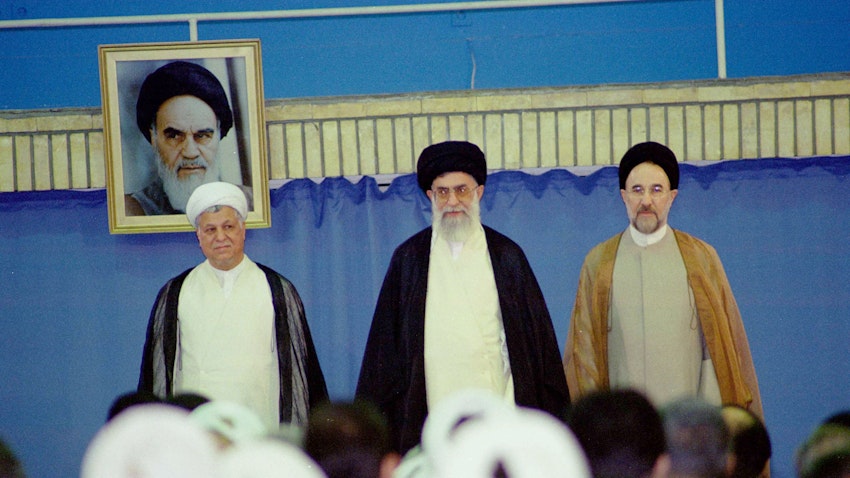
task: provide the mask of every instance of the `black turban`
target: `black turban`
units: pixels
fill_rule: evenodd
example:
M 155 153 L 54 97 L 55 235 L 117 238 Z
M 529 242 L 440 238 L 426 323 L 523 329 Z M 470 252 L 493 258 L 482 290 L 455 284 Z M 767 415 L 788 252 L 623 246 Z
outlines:
M 220 126 L 220 137 L 224 137 L 233 125 L 233 115 L 224 90 L 218 79 L 207 69 L 197 64 L 184 61 L 175 61 L 159 68 L 148 76 L 141 86 L 136 106 L 136 118 L 138 127 L 147 140 L 151 140 L 150 129 L 155 119 L 158 110 L 162 103 L 175 96 L 188 95 L 195 96 L 209 105 L 217 117 Z
M 417 176 L 419 187 L 425 192 L 431 189 L 433 181 L 442 174 L 450 172 L 463 172 L 472 176 L 480 186 L 486 183 L 487 168 L 484 154 L 479 147 L 471 143 L 463 141 L 447 141 L 429 146 L 422 151 L 417 164 Z
M 644 142 L 633 146 L 627 151 L 621 160 L 619 166 L 619 181 L 620 189 L 625 189 L 626 180 L 633 168 L 642 163 L 647 162 L 651 162 L 661 167 L 667 175 L 672 190 L 678 189 L 679 177 L 679 169 L 678 162 L 674 153 L 667 147 L 656 142 Z

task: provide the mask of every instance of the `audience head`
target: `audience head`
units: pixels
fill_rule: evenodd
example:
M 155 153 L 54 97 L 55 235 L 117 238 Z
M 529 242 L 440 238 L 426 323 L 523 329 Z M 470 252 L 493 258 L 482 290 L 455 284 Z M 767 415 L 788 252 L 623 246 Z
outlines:
M 452 445 L 435 465 L 433 478 L 545 478 L 553 477 L 590 478 L 590 469 L 580 445 L 568 428 L 561 422 L 547 413 L 533 409 L 518 407 L 463 423 L 456 431 L 452 439 Z
M 421 446 L 431 462 L 440 462 L 447 451 L 454 445 L 455 435 L 462 427 L 494 415 L 500 415 L 511 410 L 512 406 L 489 390 L 479 389 L 467 389 L 455 393 L 447 397 L 433 406 L 423 426 Z
M 220 448 L 226 448 L 239 442 L 263 438 L 267 436 L 269 431 L 255 412 L 240 404 L 233 402 L 221 400 L 213 400 L 199 406 L 192 411 L 189 416 L 192 421 L 211 434 L 216 440 Z
M 812 466 L 803 474 L 798 478 L 850 478 L 850 450 L 846 450 L 831 453 L 820 458 L 812 464 Z
M 157 396 L 150 392 L 144 391 L 132 391 L 118 396 L 112 403 L 107 414 L 107 421 L 111 420 L 117 415 L 131 407 L 144 404 L 157 403 L 162 402 Z
M 325 478 L 326 476 L 319 465 L 314 461 L 301 449 L 293 444 L 275 439 L 260 439 L 244 441 L 237 443 L 222 452 L 219 462 L 219 478 Z
M 823 422 L 823 424 L 832 424 L 844 426 L 850 428 L 850 410 L 843 410 L 835 413 L 826 418 Z
M 839 468 L 842 460 L 839 456 L 850 454 L 850 428 L 830 422 L 818 425 L 797 450 L 795 462 L 798 478 L 813 476 L 816 470 L 822 473 L 824 469 Z M 820 476 L 828 476 L 820 473 Z
M 637 478 L 663 475 L 669 465 L 662 419 L 657 410 L 642 393 L 633 390 L 598 391 L 584 396 L 573 404 L 567 422 L 584 450 L 595 478 Z
M 167 403 L 144 404 L 127 408 L 104 425 L 90 442 L 82 460 L 81 478 L 211 478 L 272 478 L 276 477 L 297 478 L 325 478 L 325 474 L 317 464 L 297 445 L 272 438 L 266 434 L 258 418 L 245 408 L 227 401 L 209 401 L 190 412 L 184 408 Z M 193 399 L 197 399 L 198 395 L 189 395 Z
M 145 404 L 131 407 L 117 415 L 100 429 L 89 444 L 82 461 L 80 478 L 194 478 L 208 478 L 216 474 L 216 447 L 212 437 L 190 420 L 187 412 L 171 405 L 159 404 Z
M 391 448 L 387 421 L 373 404 L 364 400 L 347 403 L 338 403 L 328 402 L 312 409 L 305 432 L 303 446 L 308 455 L 319 464 L 329 478 L 374 478 L 391 475 L 400 458 Z
M 188 392 L 184 392 L 169 397 L 164 401 L 167 403 L 186 410 L 190 412 L 194 410 L 198 407 L 210 401 L 208 397 L 200 394 Z
M 694 398 L 688 398 L 673 402 L 663 407 L 661 412 L 665 427 L 665 432 L 670 460 L 670 477 L 719 478 L 725 476 L 729 460 L 728 446 L 729 442 L 729 434 L 719 407 L 709 404 L 702 400 Z
M 24 470 L 19 460 L 11 448 L 2 440 L 0 440 L 0 478 L 25 478 Z
M 766 428 L 760 418 L 748 410 L 738 405 L 731 404 L 722 407 L 721 412 L 730 434 L 730 446 L 731 456 L 729 477 L 734 478 L 756 478 L 763 472 L 772 452 L 770 439 Z

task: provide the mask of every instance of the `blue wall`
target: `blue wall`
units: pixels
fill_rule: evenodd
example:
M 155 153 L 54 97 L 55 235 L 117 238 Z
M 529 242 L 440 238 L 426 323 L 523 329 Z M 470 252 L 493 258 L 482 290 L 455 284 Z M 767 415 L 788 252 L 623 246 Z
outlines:
M 472 86 L 472 57 L 476 62 L 474 86 L 480 89 L 682 80 L 717 78 L 717 65 L 713 0 L 673 0 L 556 7 L 381 16 L 207 23 L 199 23 L 199 40 L 261 38 L 266 99 L 314 96 L 357 95 L 466 89 Z M 97 45 L 102 44 L 189 40 L 187 24 L 120 26 L 0 30 L 0 110 L 66 107 L 98 107 L 100 103 Z M 769 1 L 727 0 L 725 4 L 728 78 L 850 71 L 850 4 L 844 0 L 773 0 Z M 126 2 L 45 0 L 0 0 L 0 20 L 230 11 L 323 8 L 354 6 L 348 0 L 300 1 L 225 0 L 197 5 L 160 0 Z M 357 5 L 384 5 L 427 2 L 359 1 Z
M 135 387 L 149 311 L 158 289 L 169 278 L 203 260 L 193 233 L 109 235 L 105 194 L 100 192 L 0 193 L 0 305 L 4 333 L 0 345 L 0 434 L 18 451 L 32 477 L 75 477 L 86 445 L 104 421 L 113 398 Z M 784 160 L 770 159 L 725 162 L 706 166 L 683 165 L 680 192 L 671 212 L 671 224 L 708 241 L 721 256 L 747 329 L 774 448 L 774 478 L 793 478 L 792 453 L 816 423 L 836 410 L 850 408 L 848 337 L 850 333 L 850 219 L 846 210 L 850 200 L 850 157 Z M 283 273 L 295 284 L 303 300 L 321 364 L 333 398 L 352 398 L 377 294 L 394 247 L 429 222 L 429 206 L 411 174 L 396 179 L 385 193 L 371 177 L 354 184 L 343 178 L 329 178 L 319 185 L 309 180 L 293 181 L 272 192 L 272 228 L 249 231 L 246 250 L 250 257 Z M 618 189 L 616 167 L 608 167 L 582 178 L 559 169 L 537 176 L 514 171 L 491 174 L 482 201 L 482 220 L 512 238 L 524 248 L 543 290 L 561 346 L 564 342 L 582 260 L 591 246 L 625 229 L 627 220 Z

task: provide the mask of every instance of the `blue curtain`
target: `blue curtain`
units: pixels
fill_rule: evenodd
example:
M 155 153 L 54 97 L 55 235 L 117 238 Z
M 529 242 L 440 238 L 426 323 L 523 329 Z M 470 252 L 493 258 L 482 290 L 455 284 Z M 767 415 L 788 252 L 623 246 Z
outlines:
M 104 190 L 0 194 L 0 310 L 4 332 L 0 356 L 0 436 L 19 453 L 31 477 L 76 476 L 82 454 L 116 396 L 135 387 L 147 319 L 155 294 L 167 279 L 203 260 L 193 233 L 109 235 Z M 732 161 L 701 166 L 683 165 L 680 192 L 671 210 L 671 225 L 701 237 L 716 248 L 724 263 L 747 327 L 774 447 L 774 476 L 792 478 L 792 452 L 818 421 L 838 409 L 850 408 L 850 218 L 850 157 L 828 158 Z M 249 230 L 246 251 L 253 260 L 269 265 L 287 276 L 300 291 L 332 398 L 352 398 L 376 297 L 391 255 L 398 243 L 430 223 L 430 207 L 412 175 L 396 178 L 385 192 L 369 176 L 354 184 L 344 178 L 329 178 L 318 184 L 305 179 L 290 182 L 272 192 L 272 228 Z M 590 247 L 627 227 L 625 209 L 619 196 L 616 167 L 606 167 L 584 177 L 559 169 L 536 176 L 520 172 L 499 172 L 488 177 L 482 207 L 483 222 L 510 236 L 524 248 L 542 286 L 562 347 L 582 260 Z

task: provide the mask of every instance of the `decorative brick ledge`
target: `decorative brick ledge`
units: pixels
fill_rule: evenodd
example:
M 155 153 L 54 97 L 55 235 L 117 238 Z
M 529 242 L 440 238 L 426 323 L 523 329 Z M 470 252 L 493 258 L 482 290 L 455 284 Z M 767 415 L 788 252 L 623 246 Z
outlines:
M 670 145 L 682 161 L 692 162 L 781 157 L 850 155 L 850 73 L 732 80 L 508 90 L 475 90 L 394 95 L 267 100 L 265 112 L 270 180 L 346 176 L 407 174 L 413 171 L 417 154 L 428 144 L 449 139 L 466 139 L 483 147 L 491 170 L 585 167 L 615 164 L 630 144 L 651 139 Z M 100 108 L 17 111 L 0 111 L 0 191 L 104 188 L 106 183 L 104 153 L 103 120 Z

